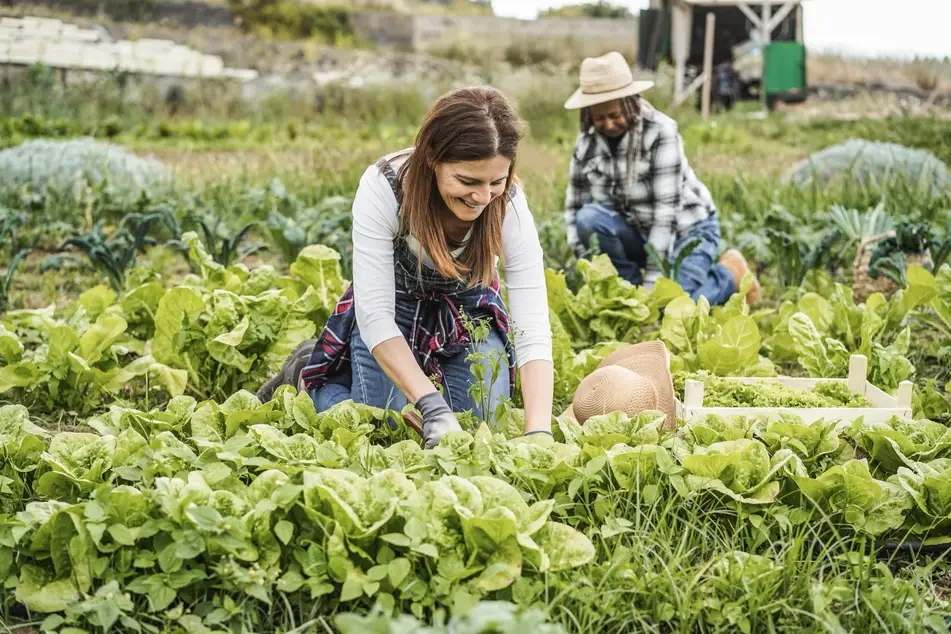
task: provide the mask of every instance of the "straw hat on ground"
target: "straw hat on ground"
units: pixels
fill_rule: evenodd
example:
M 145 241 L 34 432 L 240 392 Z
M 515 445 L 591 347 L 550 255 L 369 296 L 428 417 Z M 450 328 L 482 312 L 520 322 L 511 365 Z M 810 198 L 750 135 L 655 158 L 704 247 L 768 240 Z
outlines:
M 574 417 L 581 425 L 593 416 L 619 411 L 631 415 L 650 410 L 666 413 L 666 428 L 673 428 L 676 424 L 676 411 L 673 384 L 669 368 L 669 356 L 664 342 L 650 341 L 624 347 L 605 357 L 597 369 L 582 381 L 576 392 L 571 406 L 566 414 Z
M 651 81 L 635 81 L 630 67 L 620 52 L 611 52 L 600 57 L 584 59 L 580 69 L 580 87 L 565 104 L 565 108 L 571 110 L 580 109 L 645 92 L 655 84 Z

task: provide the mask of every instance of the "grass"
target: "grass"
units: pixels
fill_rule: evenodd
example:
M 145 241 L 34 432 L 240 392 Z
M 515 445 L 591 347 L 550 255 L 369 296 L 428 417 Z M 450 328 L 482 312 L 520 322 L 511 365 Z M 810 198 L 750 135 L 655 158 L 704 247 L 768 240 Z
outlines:
M 838 55 L 820 54 L 811 54 L 807 62 L 807 71 L 810 81 L 818 83 L 840 83 L 847 84 L 879 82 L 912 87 L 925 92 L 930 92 L 935 90 L 946 91 L 951 87 L 951 61 L 932 58 L 918 59 L 910 61 L 902 59 L 862 59 Z
M 780 520 L 789 521 L 789 508 L 761 513 L 751 509 L 703 508 L 702 504 L 683 504 L 672 491 L 662 491 L 659 502 L 647 503 L 636 494 L 606 494 L 602 508 L 611 508 L 608 517 L 590 518 L 598 526 L 619 526 L 609 519 L 622 518 L 622 533 L 599 540 L 598 564 L 573 581 L 574 585 L 549 600 L 555 614 L 575 631 L 638 632 L 817 632 L 840 631 L 912 632 L 938 631 L 951 615 L 943 601 L 932 601 L 937 594 L 934 583 L 942 578 L 941 563 L 871 554 L 868 540 L 842 533 L 832 522 L 802 523 L 771 534 Z M 835 536 L 824 542 L 817 533 L 817 528 Z

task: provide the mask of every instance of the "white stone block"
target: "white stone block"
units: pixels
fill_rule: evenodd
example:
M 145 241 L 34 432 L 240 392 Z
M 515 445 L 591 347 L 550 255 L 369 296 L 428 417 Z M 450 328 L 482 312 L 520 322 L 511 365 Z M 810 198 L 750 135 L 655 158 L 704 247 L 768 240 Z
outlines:
M 100 40 L 100 36 L 96 32 L 88 30 L 77 30 L 75 31 L 65 32 L 61 35 L 61 39 L 65 41 L 84 42 L 97 42 Z
M 181 74 L 188 77 L 197 77 L 202 75 L 202 69 L 203 59 L 201 55 L 192 52 L 188 55 L 183 57 L 180 62 Z
M 201 73 L 204 76 L 220 76 L 224 69 L 224 64 L 222 58 L 219 56 L 205 55 L 202 60 Z
M 11 18 L 5 17 L 0 19 L 0 28 L 4 28 L 20 30 L 22 27 L 22 20 L 15 18 Z
M 10 61 L 16 63 L 32 64 L 42 60 L 44 47 L 41 43 L 33 41 L 23 41 L 14 43 L 10 46 L 9 53 Z
M 115 42 L 113 45 L 118 55 L 125 57 L 133 57 L 135 54 L 135 50 L 134 43 L 126 40 L 121 40 L 123 41 Z
M 163 58 L 156 58 L 153 72 L 160 75 L 177 77 L 181 75 L 181 66 L 176 61 Z
M 43 54 L 43 62 L 48 65 L 54 67 L 67 68 L 82 67 L 81 50 L 77 47 L 62 43 L 56 43 L 46 47 Z
M 101 60 L 114 60 L 115 56 L 113 51 L 96 43 L 84 43 L 80 42 L 76 43 L 77 53 L 81 65 L 85 68 L 99 68 L 104 67 L 113 68 L 115 64 Z
M 23 24 L 34 27 L 40 27 L 50 25 L 55 25 L 62 27 L 63 23 L 61 20 L 49 18 L 45 18 L 26 16 L 21 19 Z
M 259 74 L 258 72 L 252 69 L 243 69 L 225 68 L 222 74 L 222 76 L 244 82 L 251 81 L 257 78 Z
M 59 35 L 63 30 L 63 24 L 58 21 L 47 21 L 49 22 L 44 22 L 27 27 L 35 33 L 47 37 L 51 37 Z
M 92 49 L 83 56 L 82 64 L 86 68 L 97 70 L 106 70 L 110 71 L 115 69 L 118 65 L 118 60 L 115 55 L 101 50 Z
M 136 50 L 154 52 L 165 51 L 172 48 L 176 45 L 175 42 L 169 40 L 147 39 L 142 39 L 134 42 Z

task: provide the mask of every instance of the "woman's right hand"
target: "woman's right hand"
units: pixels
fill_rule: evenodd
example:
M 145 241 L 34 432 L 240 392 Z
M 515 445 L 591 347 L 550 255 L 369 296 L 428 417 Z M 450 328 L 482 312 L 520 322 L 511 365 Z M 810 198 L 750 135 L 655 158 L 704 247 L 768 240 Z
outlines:
M 422 416 L 423 437 L 426 449 L 432 449 L 436 447 L 446 433 L 453 431 L 463 431 L 456 416 L 452 411 L 439 391 L 426 394 L 418 399 L 415 406 Z

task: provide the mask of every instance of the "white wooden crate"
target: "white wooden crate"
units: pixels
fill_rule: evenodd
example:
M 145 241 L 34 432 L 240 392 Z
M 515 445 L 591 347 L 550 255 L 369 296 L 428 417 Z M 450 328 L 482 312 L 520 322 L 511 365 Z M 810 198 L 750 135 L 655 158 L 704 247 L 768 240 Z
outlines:
M 912 417 L 913 383 L 906 381 L 901 383 L 896 398 L 889 395 L 867 380 L 867 358 L 863 355 L 853 355 L 850 360 L 849 375 L 844 379 L 811 379 L 784 377 L 727 377 L 731 380 L 752 384 L 761 383 L 779 383 L 792 389 L 810 389 L 819 384 L 830 383 L 845 383 L 852 394 L 865 395 L 873 407 L 861 408 L 774 408 L 738 407 L 703 407 L 704 383 L 694 380 L 686 380 L 683 403 L 678 398 L 676 405 L 678 418 L 686 420 L 701 418 L 711 414 L 752 416 L 787 413 L 798 416 L 808 423 L 821 419 L 840 421 L 851 421 L 861 417 L 867 422 L 886 422 L 894 416 Z

